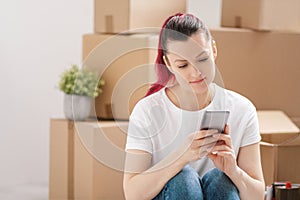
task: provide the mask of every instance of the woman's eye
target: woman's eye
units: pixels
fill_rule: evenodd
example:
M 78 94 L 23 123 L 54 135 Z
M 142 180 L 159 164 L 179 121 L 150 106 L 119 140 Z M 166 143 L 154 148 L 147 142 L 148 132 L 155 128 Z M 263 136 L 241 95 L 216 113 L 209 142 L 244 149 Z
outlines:
M 198 62 L 204 62 L 208 60 L 208 58 L 205 58 L 198 60 Z
M 179 65 L 178 68 L 183 68 L 187 66 L 187 64 L 183 64 L 185 65 Z

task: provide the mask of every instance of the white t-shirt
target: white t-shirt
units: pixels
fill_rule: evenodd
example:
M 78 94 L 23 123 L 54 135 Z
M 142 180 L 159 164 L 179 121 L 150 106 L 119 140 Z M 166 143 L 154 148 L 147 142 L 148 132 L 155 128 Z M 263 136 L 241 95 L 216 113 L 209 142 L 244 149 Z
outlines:
M 202 110 L 192 111 L 183 110 L 174 105 L 167 96 L 164 88 L 157 92 L 141 100 L 137 103 L 130 116 L 127 139 L 126 150 L 131 149 L 142 150 L 152 154 L 152 166 L 156 164 L 181 145 L 184 139 L 190 134 L 199 130 L 201 121 L 205 110 L 226 110 L 231 112 L 228 121 L 229 127 L 235 154 L 237 156 L 239 152 L 239 148 L 245 146 L 256 143 L 260 141 L 260 136 L 257 115 L 254 105 L 246 98 L 232 91 L 223 88 L 213 83 L 211 85 L 214 92 L 214 97 L 210 104 Z M 214 167 L 213 163 L 207 156 L 189 164 L 197 170 L 200 176 L 203 176 L 206 172 Z

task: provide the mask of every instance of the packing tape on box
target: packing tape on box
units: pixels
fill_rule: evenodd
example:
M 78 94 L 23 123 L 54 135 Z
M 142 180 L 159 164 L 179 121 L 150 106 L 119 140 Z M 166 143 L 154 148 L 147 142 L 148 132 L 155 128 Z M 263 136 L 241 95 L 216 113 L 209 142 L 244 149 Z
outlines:
M 241 28 L 242 26 L 242 17 L 240 16 L 235 16 L 235 27 L 237 28 Z
M 113 16 L 111 15 L 106 15 L 105 18 L 105 27 L 107 32 L 112 33 L 113 31 Z

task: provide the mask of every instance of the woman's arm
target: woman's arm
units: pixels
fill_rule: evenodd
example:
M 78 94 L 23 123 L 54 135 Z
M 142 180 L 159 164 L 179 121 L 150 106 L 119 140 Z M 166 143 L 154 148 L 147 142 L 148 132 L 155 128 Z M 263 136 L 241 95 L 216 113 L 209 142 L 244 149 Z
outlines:
M 125 195 L 126 199 L 135 200 L 153 199 L 163 188 L 165 184 L 183 168 L 187 164 L 176 158 L 176 154 L 171 154 L 166 158 L 162 161 L 153 167 L 149 168 L 151 161 L 151 154 L 144 151 L 136 150 L 128 150 L 127 155 L 126 162 L 126 166 L 123 183 Z M 131 163 L 136 166 L 128 166 L 128 163 Z M 127 157 L 139 157 L 137 158 L 129 158 Z M 147 170 L 143 170 L 144 167 Z M 136 167 L 139 166 L 139 168 Z
M 206 150 L 208 146 L 215 144 L 218 139 L 211 137 L 207 137 L 217 133 L 217 130 L 210 130 L 208 131 L 200 131 L 190 135 L 182 143 L 178 149 L 171 153 L 166 157 L 158 163 L 150 168 L 151 162 L 152 157 L 150 153 L 144 151 L 138 150 L 128 150 L 127 152 L 125 164 L 125 170 L 123 183 L 124 191 L 126 199 L 135 200 L 151 199 L 155 197 L 163 188 L 166 183 L 179 172 L 180 172 L 185 165 L 192 161 L 200 159 L 208 154 Z
M 217 152 L 215 153 L 210 153 L 209 158 L 214 162 L 215 166 L 224 172 L 232 181 L 238 189 L 240 197 L 243 200 L 253 199 L 258 200 L 264 200 L 264 188 L 265 190 L 263 175 L 261 166 L 260 155 L 259 143 L 252 144 L 247 146 L 241 147 L 239 151 L 238 158 L 236 159 L 233 149 L 231 138 L 229 134 L 229 128 L 227 125 L 225 129 L 225 134 L 221 134 L 218 136 L 219 140 L 217 144 L 212 150 L 211 152 Z
M 238 189 L 240 194 L 240 198 L 243 200 L 252 199 L 264 199 L 265 187 L 261 165 L 260 156 L 260 150 L 259 143 L 249 145 L 241 148 L 238 156 L 237 163 L 238 166 L 235 171 L 232 172 L 229 176 L 233 182 L 234 182 Z

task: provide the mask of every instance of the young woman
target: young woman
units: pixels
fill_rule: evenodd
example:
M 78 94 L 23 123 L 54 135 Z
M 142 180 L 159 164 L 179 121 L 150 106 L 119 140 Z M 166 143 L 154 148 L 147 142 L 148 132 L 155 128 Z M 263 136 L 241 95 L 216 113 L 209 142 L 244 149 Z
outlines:
M 168 18 L 164 24 L 160 33 L 156 69 L 158 81 L 151 86 L 145 98 L 139 101 L 131 114 L 128 132 L 126 150 L 127 154 L 124 181 L 124 190 L 126 198 L 130 200 L 155 199 L 211 199 L 215 200 L 222 199 L 253 199 L 258 200 L 264 198 L 264 183 L 260 160 L 259 144 L 260 138 L 256 110 L 252 103 L 244 97 L 232 91 L 227 90 L 213 83 L 215 76 L 215 61 L 217 54 L 217 49 L 208 29 L 197 17 L 187 14 L 177 14 Z M 231 112 L 224 133 L 220 133 L 216 130 L 200 130 L 200 124 L 205 110 L 225 110 Z

